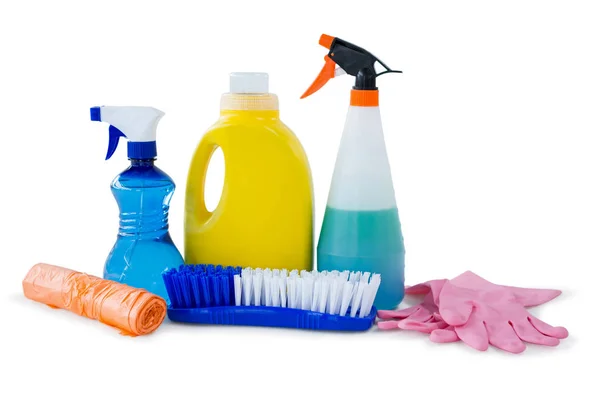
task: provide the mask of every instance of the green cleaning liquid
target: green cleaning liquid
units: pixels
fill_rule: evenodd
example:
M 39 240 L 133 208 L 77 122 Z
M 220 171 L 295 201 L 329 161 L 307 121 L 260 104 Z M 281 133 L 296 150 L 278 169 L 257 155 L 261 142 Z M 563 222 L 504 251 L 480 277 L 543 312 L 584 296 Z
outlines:
M 379 309 L 395 309 L 404 296 L 404 261 L 405 251 L 397 207 L 381 210 L 363 210 L 359 211 L 338 209 L 327 206 L 317 249 L 317 263 L 319 270 L 340 270 L 361 271 L 381 274 L 381 285 L 374 305 Z

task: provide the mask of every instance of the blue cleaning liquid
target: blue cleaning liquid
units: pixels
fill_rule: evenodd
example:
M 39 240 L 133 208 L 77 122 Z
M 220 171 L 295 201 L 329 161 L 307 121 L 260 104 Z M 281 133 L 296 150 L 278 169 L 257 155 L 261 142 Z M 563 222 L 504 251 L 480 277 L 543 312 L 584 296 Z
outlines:
M 395 309 L 404 297 L 404 282 L 405 250 L 397 208 L 383 210 L 365 211 L 344 210 L 327 207 L 322 227 L 317 250 L 317 263 L 319 271 L 330 270 L 344 270 L 368 272 L 381 274 L 381 284 L 374 304 L 377 309 Z
M 103 278 L 123 283 L 138 288 L 143 288 L 168 300 L 161 272 L 183 265 L 182 256 L 174 244 L 168 232 L 168 218 L 169 204 L 176 186 L 169 176 L 154 165 L 153 160 L 131 160 L 131 166 L 114 179 L 111 188 L 120 210 L 120 223 L 118 236 L 115 244 L 106 261 Z

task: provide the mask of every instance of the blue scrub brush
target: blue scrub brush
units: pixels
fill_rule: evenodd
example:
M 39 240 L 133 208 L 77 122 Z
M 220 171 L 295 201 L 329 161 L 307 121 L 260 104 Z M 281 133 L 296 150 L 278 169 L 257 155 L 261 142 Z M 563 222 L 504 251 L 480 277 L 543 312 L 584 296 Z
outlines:
M 228 267 L 205 265 L 185 265 L 166 271 L 163 276 L 170 302 L 167 313 L 172 321 L 192 323 L 280 327 L 320 330 L 355 331 L 368 330 L 373 324 L 376 314 L 373 303 L 381 281 L 380 275 L 363 272 L 336 271 L 312 272 L 295 270 Z

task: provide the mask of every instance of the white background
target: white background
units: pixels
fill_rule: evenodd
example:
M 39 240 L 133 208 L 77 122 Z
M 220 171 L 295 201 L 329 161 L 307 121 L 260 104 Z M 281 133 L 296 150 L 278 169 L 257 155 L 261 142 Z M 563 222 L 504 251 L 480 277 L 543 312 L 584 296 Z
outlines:
M 600 11 L 595 1 L 397 1 L 225 1 L 221 2 L 31 1 L 3 2 L 0 8 L 0 92 L 2 245 L 0 253 L 1 362 L 0 398 L 124 399 L 245 398 L 402 398 L 521 399 L 596 398 L 598 316 L 600 124 Z M 187 169 L 197 142 L 218 116 L 220 94 L 227 91 L 229 71 L 264 71 L 270 73 L 271 91 L 280 96 L 281 116 L 303 142 L 314 174 L 316 243 L 353 79 L 340 76 L 307 100 L 298 99 L 320 70 L 326 50 L 317 44 L 321 32 L 338 36 L 368 49 L 403 74 L 379 78 L 383 124 L 407 249 L 406 272 L 407 284 L 456 275 L 469 269 L 496 283 L 563 289 L 563 296 L 531 312 L 552 324 L 566 326 L 572 335 L 555 348 L 532 346 L 518 356 L 492 349 L 482 354 L 460 343 L 440 345 L 417 333 L 376 331 L 361 335 L 213 326 L 180 326 L 167 322 L 151 336 L 129 338 L 102 324 L 31 302 L 22 296 L 21 280 L 33 263 L 47 262 L 98 275 L 117 234 L 118 210 L 108 187 L 113 177 L 127 166 L 125 145 L 106 163 L 107 125 L 89 122 L 90 105 L 150 105 L 167 112 L 158 129 L 158 163 L 178 184 L 172 203 L 170 231 L 178 247 L 183 250 L 183 207 Z M 209 182 L 209 201 L 216 202 L 219 192 L 218 179 Z

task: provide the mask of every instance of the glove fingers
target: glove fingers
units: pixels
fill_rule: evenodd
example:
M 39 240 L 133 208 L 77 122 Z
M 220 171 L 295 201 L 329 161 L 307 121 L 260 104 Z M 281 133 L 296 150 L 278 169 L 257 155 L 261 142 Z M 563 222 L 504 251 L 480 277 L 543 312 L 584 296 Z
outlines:
M 545 289 L 523 288 L 511 286 L 497 285 L 490 282 L 470 271 L 466 271 L 466 272 L 451 280 L 452 284 L 459 287 L 489 291 L 497 290 L 499 288 L 508 289 L 517 299 L 520 304 L 526 307 L 530 307 L 540 305 L 550 301 L 561 294 L 561 290 Z
M 377 324 L 378 328 L 384 330 L 388 330 L 397 329 L 399 328 L 397 320 L 390 320 L 388 321 L 379 321 Z
M 408 319 L 412 321 L 421 322 L 426 322 L 430 321 L 433 317 L 433 314 L 428 310 L 424 308 L 421 308 L 421 309 L 412 314 Z
M 473 305 L 469 299 L 472 299 L 474 294 L 473 290 L 458 287 L 448 282 L 442 287 L 439 298 L 439 311 L 442 317 L 449 325 L 458 326 L 466 324 L 468 321 L 473 309 Z
M 439 304 L 439 297 L 442 290 L 445 285 L 448 281 L 447 279 L 441 279 L 439 280 L 434 280 L 429 282 L 430 292 L 431 297 L 432 301 L 435 305 Z
M 488 350 L 489 342 L 488 335 L 482 320 L 474 318 L 470 318 L 467 323 L 461 326 L 455 326 L 454 328 L 457 335 L 464 343 L 477 350 L 482 351 Z
M 460 340 L 458 336 L 455 331 L 454 327 L 448 327 L 444 329 L 437 329 L 431 332 L 430 336 L 430 340 L 437 343 L 448 343 L 455 342 Z
M 397 324 L 400 329 L 411 330 L 420 332 L 425 333 L 430 333 L 435 330 L 444 328 L 448 326 L 445 322 L 441 321 L 429 322 L 430 321 L 423 322 L 417 321 L 410 319 L 406 319 L 401 321 Z M 433 321 L 433 317 L 431 320 Z
M 436 299 L 444 284 L 449 280 L 445 279 L 436 279 L 438 280 L 433 280 L 423 283 L 412 286 L 407 286 L 405 289 L 405 293 L 408 295 L 420 295 L 427 294 L 431 292 Z
M 562 292 L 560 290 L 548 289 L 539 289 L 523 288 L 508 286 L 504 286 L 508 289 L 514 294 L 519 304 L 520 304 L 526 307 L 531 307 L 543 304 L 550 301 L 555 298 L 559 296 Z
M 511 323 L 514 330 L 521 340 L 525 341 L 529 343 L 544 345 L 549 346 L 555 346 L 559 344 L 559 339 L 554 337 L 547 336 L 541 333 L 537 330 L 527 321 L 519 321 L 515 322 L 511 322 Z
M 431 289 L 428 283 L 422 283 L 424 284 L 419 284 L 412 286 L 407 286 L 405 289 L 405 294 L 410 295 L 420 295 L 429 293 Z
M 568 337 L 568 332 L 566 328 L 562 327 L 554 327 L 529 314 L 528 319 L 531 324 L 536 329 L 544 335 L 556 338 L 561 339 Z
M 408 317 L 417 312 L 422 308 L 421 305 L 417 305 L 405 309 L 399 310 L 377 310 L 377 316 L 382 319 L 393 319 L 391 318 L 403 319 Z
M 458 302 L 444 301 L 440 300 L 440 307 L 439 312 L 443 320 L 445 320 L 449 325 L 458 326 L 463 325 L 468 322 L 470 316 L 473 308 L 472 304 L 466 302 L 456 301 Z
M 486 323 L 485 325 L 488 335 L 490 344 L 500 349 L 513 353 L 522 353 L 526 348 L 526 346 L 516 333 L 512 326 L 507 322 L 503 323 Z

